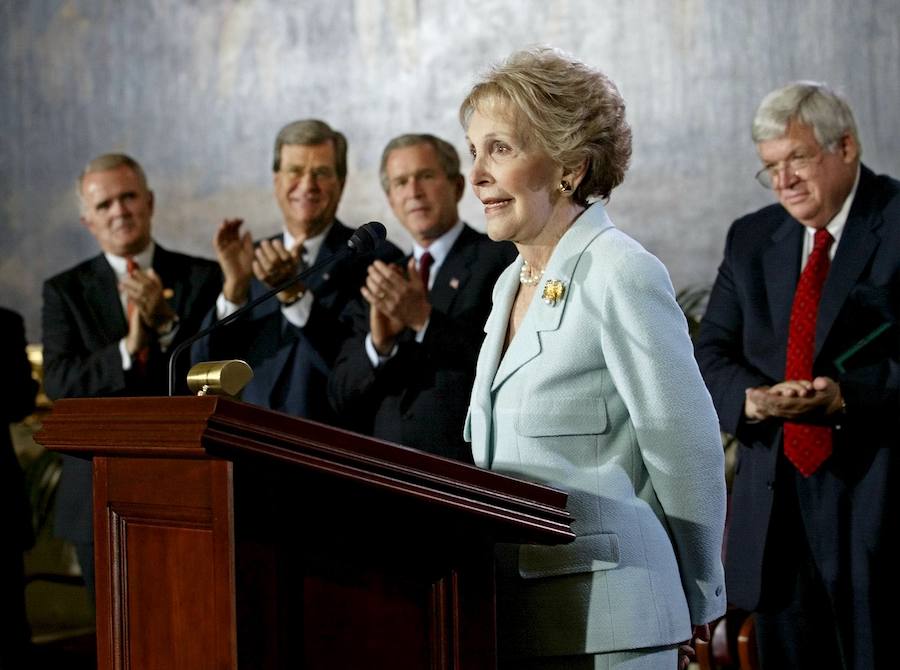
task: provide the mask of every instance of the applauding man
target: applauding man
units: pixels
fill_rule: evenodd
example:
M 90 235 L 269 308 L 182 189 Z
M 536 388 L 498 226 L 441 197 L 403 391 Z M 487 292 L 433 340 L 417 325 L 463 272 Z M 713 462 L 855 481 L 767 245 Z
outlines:
M 368 263 L 375 257 L 390 259 L 399 257 L 399 251 L 385 241 L 375 253 L 331 263 L 258 306 L 249 315 L 199 341 L 192 352 L 195 360 L 239 358 L 249 362 L 255 375 L 243 392 L 243 400 L 276 410 L 329 423 L 336 422 L 326 398 L 327 378 L 342 342 L 365 324 L 354 324 L 352 304 L 357 301 Z M 223 292 L 207 322 L 229 315 L 248 301 L 344 249 L 354 230 L 336 220 L 336 213 L 345 182 L 347 169 L 347 144 L 344 136 L 321 121 L 312 119 L 292 122 L 279 131 L 274 148 L 273 177 L 276 198 L 283 217 L 283 233 L 254 245 L 248 232 L 241 232 L 242 220 L 225 220 L 212 241 L 224 275 Z
M 82 223 L 97 241 L 102 253 L 46 281 L 43 291 L 43 332 L 44 384 L 50 398 L 115 396 L 166 395 L 168 387 L 168 352 L 182 340 L 194 333 L 218 294 L 222 279 L 215 263 L 166 250 L 153 240 L 150 232 L 155 199 L 140 165 L 131 157 L 121 154 L 104 154 L 89 162 L 78 181 Z M 93 588 L 91 461 L 66 457 L 57 498 L 56 525 L 57 533 L 75 543 L 88 586 Z M 183 380 L 187 361 L 177 376 Z
M 511 244 L 493 242 L 459 220 L 457 205 L 465 189 L 458 154 L 451 144 L 431 135 L 408 135 L 394 138 L 382 152 L 381 180 L 394 214 L 413 238 L 413 254 L 400 266 L 377 261 L 370 266 L 362 294 L 369 305 L 369 333 L 346 342 L 329 384 L 329 396 L 337 412 L 351 420 L 353 428 L 373 436 L 460 460 L 471 461 L 470 449 L 461 436 L 485 321 L 491 306 L 491 291 L 497 277 L 516 255 Z

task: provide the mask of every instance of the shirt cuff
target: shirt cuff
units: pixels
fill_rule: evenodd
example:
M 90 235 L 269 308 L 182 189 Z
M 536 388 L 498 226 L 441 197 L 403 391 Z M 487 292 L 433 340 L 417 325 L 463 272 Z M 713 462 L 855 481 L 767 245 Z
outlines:
M 424 341 L 425 335 L 427 331 L 428 326 L 430 322 L 430 317 L 425 323 L 420 330 L 416 331 L 415 337 L 415 341 L 420 344 Z
M 310 316 L 313 303 L 313 295 L 311 291 L 307 290 L 302 297 L 289 305 L 282 305 L 281 310 L 283 315 L 287 321 L 296 327 L 303 328 L 307 323 Z
M 242 305 L 234 303 L 225 298 L 224 294 L 220 293 L 216 302 L 216 316 L 218 321 L 230 315 L 239 309 Z
M 173 320 L 172 326 L 170 330 L 164 334 L 158 336 L 158 344 L 162 352 L 166 352 L 171 346 L 178 332 L 180 325 L 180 321 L 176 316 Z
M 127 349 L 126 344 L 126 338 L 122 338 L 119 342 L 119 349 L 121 357 L 123 371 L 127 371 L 131 370 L 132 366 L 132 358 Z
M 367 334 L 365 341 L 365 347 L 368 358 L 374 368 L 377 368 L 389 361 L 398 352 L 398 346 L 396 343 L 387 355 L 381 355 L 374 346 L 372 339 L 371 334 Z

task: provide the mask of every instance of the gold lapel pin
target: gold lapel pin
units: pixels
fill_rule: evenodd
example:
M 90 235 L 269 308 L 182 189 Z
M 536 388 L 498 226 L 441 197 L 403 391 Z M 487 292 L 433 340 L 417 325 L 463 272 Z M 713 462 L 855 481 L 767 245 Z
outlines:
M 542 293 L 542 299 L 544 303 L 551 306 L 555 306 L 564 296 L 566 287 L 563 281 L 555 279 L 548 279 L 544 285 Z

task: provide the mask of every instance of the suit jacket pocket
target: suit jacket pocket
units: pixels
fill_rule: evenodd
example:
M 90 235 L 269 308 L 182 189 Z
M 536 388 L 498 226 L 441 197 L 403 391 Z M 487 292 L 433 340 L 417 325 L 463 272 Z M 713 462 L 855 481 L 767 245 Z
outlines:
M 606 431 L 608 420 L 606 405 L 603 397 L 586 397 L 562 396 L 551 398 L 542 398 L 538 396 L 530 396 L 533 405 L 522 410 L 516 418 L 516 430 L 520 435 L 528 437 L 545 437 L 550 436 L 602 434 Z
M 572 543 L 565 545 L 546 546 L 534 545 L 521 545 L 519 551 L 519 573 L 522 578 L 529 579 L 592 572 L 616 568 L 619 562 L 619 547 L 617 533 L 600 533 L 577 537 Z

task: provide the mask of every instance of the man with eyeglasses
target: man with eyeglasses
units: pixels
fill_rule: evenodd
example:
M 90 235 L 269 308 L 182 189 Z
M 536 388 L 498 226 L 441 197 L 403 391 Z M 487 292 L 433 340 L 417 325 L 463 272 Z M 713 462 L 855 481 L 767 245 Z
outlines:
M 888 537 L 900 524 L 897 438 L 900 390 L 895 295 L 900 264 L 900 183 L 889 177 L 876 175 L 860 162 L 861 149 L 852 113 L 846 102 L 823 84 L 797 81 L 765 96 L 753 120 L 752 135 L 763 166 L 755 178 L 774 192 L 779 202 L 735 221 L 728 234 L 725 252 L 698 338 L 697 357 L 719 414 L 722 429 L 738 438 L 740 445 L 732 492 L 726 551 L 726 581 L 730 604 L 756 613 L 756 635 L 762 668 L 893 668 L 891 623 L 896 620 L 900 557 Z
M 211 334 L 196 344 L 191 355 L 194 361 L 239 358 L 248 362 L 255 374 L 241 396 L 246 401 L 280 411 L 328 423 L 337 422 L 327 400 L 326 386 L 331 367 L 344 339 L 365 327 L 364 322 L 354 324 L 353 302 L 360 300 L 359 289 L 364 280 L 367 266 L 375 257 L 390 260 L 400 257 L 400 251 L 386 241 L 372 254 L 342 259 L 276 295 L 276 299 L 263 302 L 246 317 Z M 253 245 L 249 231 L 242 232 L 242 219 L 224 220 L 212 241 L 224 276 L 223 290 L 206 324 L 221 318 L 312 265 L 344 249 L 354 230 L 335 219 L 347 172 L 347 144 L 345 136 L 321 120 L 310 119 L 291 122 L 279 131 L 274 146 L 273 177 L 275 196 L 283 218 L 283 233 Z
M 389 141 L 381 156 L 381 182 L 393 212 L 413 239 L 413 252 L 402 265 L 373 262 L 362 291 L 367 303 L 368 334 L 348 339 L 335 367 L 329 386 L 329 395 L 339 415 L 353 418 L 356 431 L 471 463 L 471 448 L 463 438 L 463 427 L 468 406 L 468 392 L 474 381 L 475 366 L 491 304 L 491 293 L 496 279 L 517 255 L 511 243 L 497 243 L 460 221 L 457 207 L 465 188 L 458 153 L 450 143 L 429 134 L 404 134 Z

